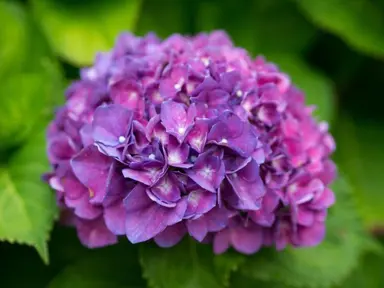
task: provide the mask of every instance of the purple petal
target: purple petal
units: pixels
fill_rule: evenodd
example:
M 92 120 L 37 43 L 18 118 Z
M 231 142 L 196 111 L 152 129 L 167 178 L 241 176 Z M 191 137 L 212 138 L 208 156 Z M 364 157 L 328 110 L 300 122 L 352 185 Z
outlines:
M 170 172 L 169 172 L 162 177 L 152 188 L 150 188 L 151 192 L 159 199 L 163 202 L 168 203 L 176 203 L 179 199 L 180 201 L 181 196 L 178 179 Z
M 180 222 L 172 226 L 168 226 L 165 230 L 156 236 L 155 236 L 154 240 L 159 247 L 166 248 L 171 247 L 175 245 L 180 242 L 186 233 L 186 228 L 184 223 Z
M 161 124 L 160 119 L 160 115 L 154 115 L 150 120 L 147 125 L 146 130 L 146 136 L 149 141 L 153 139 L 155 139 L 159 141 L 165 146 L 168 142 L 169 135 L 167 134 L 163 125 Z
M 250 124 L 247 122 L 242 121 L 239 117 L 231 112 L 226 111 L 217 119 L 217 123 L 214 124 L 210 131 L 208 135 L 208 142 L 227 147 L 237 152 L 240 156 L 245 157 L 251 156 L 252 152 L 256 149 L 258 144 L 257 137 Z
M 252 161 L 252 157 L 245 158 L 232 156 L 227 156 L 229 157 L 224 158 L 224 161 L 226 173 L 234 173 L 244 168 L 248 163 Z
M 229 174 L 226 176 L 228 180 L 233 188 L 233 190 L 237 197 L 237 201 L 231 204 L 238 209 L 251 210 L 256 210 L 260 209 L 260 198 L 264 196 L 265 192 L 265 187 L 259 174 L 259 167 L 256 161 L 252 160 L 251 162 L 247 164 L 244 168 L 235 173 Z
M 187 220 L 187 222 L 186 223 L 189 235 L 190 235 L 196 239 L 197 241 L 202 242 L 208 233 L 208 230 L 206 218 L 203 216 L 199 218 L 194 220 Z
M 118 201 L 118 202 L 104 209 L 104 220 L 107 227 L 113 234 L 118 235 L 124 235 L 125 233 L 125 228 L 126 210 L 124 206 L 122 201 Z
M 101 203 L 107 194 L 109 189 L 113 191 L 115 195 L 123 192 L 125 186 L 124 179 L 114 166 L 113 164 L 113 160 L 100 153 L 95 146 L 89 146 L 85 148 L 71 160 L 71 166 L 74 173 L 83 185 L 90 189 L 91 203 Z
M 55 164 L 68 160 L 75 154 L 77 149 L 75 144 L 74 143 L 71 138 L 64 133 L 60 133 L 48 139 L 48 146 L 47 150 L 48 156 L 50 163 Z
M 127 213 L 126 224 L 126 233 L 129 240 L 133 243 L 144 242 L 154 237 L 164 230 L 168 226 L 175 224 L 181 221 L 185 212 L 187 204 L 186 201 L 179 201 L 175 208 L 169 208 L 163 207 L 154 202 L 149 199 L 146 193 L 145 188 L 143 185 L 138 184 L 127 196 L 124 201 Z
M 325 227 L 324 223 L 320 222 L 316 222 L 311 226 L 307 227 L 303 227 L 303 226 L 298 228 L 298 238 L 297 243 L 294 243 L 297 245 L 301 247 L 310 247 L 315 246 L 322 242 L 325 236 Z
M 175 138 L 174 137 L 170 137 L 169 142 L 167 146 L 167 152 L 168 164 L 171 166 L 183 168 L 189 168 L 193 166 L 193 164 L 191 163 L 184 163 L 187 161 L 189 154 L 189 146 L 185 143 L 179 144 Z
M 187 218 L 193 217 L 197 215 L 201 215 L 206 213 L 216 206 L 216 194 L 211 193 L 211 192 L 200 189 L 200 190 L 191 191 L 188 196 L 187 201 L 188 203 L 186 212 L 184 217 Z
M 107 246 L 112 245 L 117 243 L 117 236 L 110 232 L 105 225 L 102 216 L 94 220 L 82 220 L 78 218 L 75 220 L 78 236 L 80 240 L 83 245 L 89 248 L 95 248 Z
M 101 215 L 103 211 L 101 207 L 100 206 L 96 206 L 89 203 L 89 197 L 87 193 L 86 193 L 81 196 L 81 197 L 76 199 L 64 198 L 65 203 L 68 207 L 73 208 L 74 208 L 74 211 L 75 215 L 81 218 L 91 220 L 96 218 Z
M 93 144 L 94 142 L 92 133 L 93 133 L 92 125 L 90 124 L 86 124 L 81 128 L 80 132 L 81 140 L 84 148 L 85 147 L 86 147 Z
M 105 146 L 114 147 L 121 145 L 127 142 L 128 133 L 131 128 L 133 115 L 133 112 L 118 105 L 109 105 L 107 106 L 101 106 L 97 108 L 94 115 L 94 119 L 92 124 L 93 128 L 93 135 L 94 141 L 100 143 Z
M 186 171 L 188 176 L 199 185 L 203 188 L 211 192 L 215 193 L 219 187 L 221 183 L 224 178 L 225 170 L 224 165 L 220 158 L 212 155 L 209 151 L 208 153 L 204 153 L 199 156 L 196 161 L 194 166 Z
M 163 124 L 167 132 L 168 133 L 174 136 L 181 142 L 183 141 L 192 127 L 195 115 L 190 115 L 188 114 L 184 105 L 176 102 L 171 101 L 167 101 L 162 103 L 160 116 L 162 124 Z
M 217 254 L 221 254 L 225 252 L 229 248 L 230 244 L 230 233 L 229 229 L 224 229 L 216 234 L 214 237 L 213 245 L 214 253 Z
M 255 225 L 250 226 L 252 227 L 237 227 L 231 231 L 231 242 L 234 248 L 238 251 L 245 254 L 252 254 L 258 251 L 261 247 L 263 243 L 263 237 L 262 228 Z

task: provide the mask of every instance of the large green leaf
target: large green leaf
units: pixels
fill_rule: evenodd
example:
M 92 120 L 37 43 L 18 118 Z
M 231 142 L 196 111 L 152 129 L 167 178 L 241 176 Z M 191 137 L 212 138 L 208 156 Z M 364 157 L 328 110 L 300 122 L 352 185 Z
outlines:
M 384 208 L 383 210 L 384 196 L 383 190 L 384 184 L 384 179 L 382 175 L 384 159 L 384 152 L 383 148 L 384 142 L 384 135 L 382 127 L 379 123 L 368 121 L 359 121 L 345 115 L 338 121 L 336 132 L 338 147 L 336 156 L 339 164 L 344 170 L 352 185 L 356 204 L 363 218 L 365 225 L 369 228 L 384 228 Z
M 168 249 L 160 248 L 154 245 L 143 245 L 140 250 L 141 262 L 144 271 L 144 275 L 147 279 L 151 287 L 158 288 L 217 288 L 227 286 L 230 272 L 236 270 L 238 265 L 243 261 L 243 257 L 233 253 L 225 255 L 214 256 L 210 247 L 202 244 L 198 244 L 191 239 L 187 239 L 174 247 Z
M 247 260 L 239 271 L 245 275 L 261 281 L 270 282 L 296 287 L 328 287 L 334 284 L 341 283 L 357 265 L 360 256 L 365 251 L 375 247 L 370 238 L 364 234 L 363 230 L 352 203 L 350 189 L 344 181 L 339 179 L 334 186 L 334 190 L 337 196 L 337 201 L 335 206 L 331 208 L 327 222 L 327 234 L 326 238 L 322 244 L 314 248 L 296 249 L 289 248 L 281 252 L 277 252 L 273 249 L 266 249 L 247 259 Z
M 0 173 L 0 240 L 19 243 L 34 246 L 45 262 L 48 262 L 48 257 L 47 242 L 52 225 L 57 212 L 57 209 L 53 193 L 46 184 L 41 181 L 41 175 L 49 169 L 45 154 L 45 141 L 44 132 L 34 135 L 18 153 L 12 157 L 6 167 L 1 168 Z
M 24 58 L 27 53 L 26 49 L 28 42 L 28 30 L 25 24 L 26 22 L 26 16 L 22 8 L 17 3 L 5 2 L 0 2 L 0 64 L 0 77 L 9 72 L 15 70 L 20 69 Z
M 90 251 L 89 255 L 79 259 L 65 267 L 50 283 L 49 288 L 124 288 L 122 287 L 142 288 L 146 287 L 144 279 L 141 278 L 141 271 L 137 255 L 136 247 L 124 241 L 122 243 L 110 247 L 99 249 L 94 251 Z
M 0 136 L 1 140 L 0 147 L 0 151 L 12 145 L 16 145 L 20 144 L 27 139 L 36 128 L 43 123 L 46 123 L 53 113 L 53 107 L 59 100 L 62 96 L 57 95 L 61 92 L 60 77 L 57 72 L 50 62 L 46 62 L 46 71 L 39 73 L 21 73 L 13 74 L 9 77 L 3 80 L 0 89 Z
M 309 0 L 294 0 L 310 20 L 320 27 L 328 31 L 337 35 L 349 44 L 357 49 L 369 54 L 380 57 L 384 57 L 384 38 L 383 34 L 384 20 L 384 14 L 375 1 L 361 0 L 346 1 L 344 0 L 323 0 L 319 1 Z
M 236 45 L 246 48 L 254 55 L 259 54 L 299 52 L 307 47 L 316 34 L 316 29 L 299 12 L 295 5 L 288 0 L 229 1 L 225 0 L 221 2 L 220 10 L 217 7 L 218 3 L 215 1 L 200 1 L 198 8 L 199 17 L 195 17 L 198 30 L 202 30 L 225 29 L 233 38 Z
M 293 83 L 305 92 L 307 104 L 314 105 L 316 106 L 315 115 L 319 120 L 323 120 L 331 122 L 333 115 L 336 101 L 333 89 L 333 83 L 325 76 L 318 72 L 313 68 L 308 66 L 303 60 L 293 54 L 272 54 L 267 58 L 274 62 L 279 66 L 281 70 L 285 72 L 290 76 Z
M 384 280 L 383 267 L 384 259 L 383 255 L 379 255 L 371 253 L 364 256 L 360 263 L 359 268 L 352 272 L 345 282 L 337 287 L 340 288 L 371 288 L 384 287 Z
M 40 0 L 33 0 L 32 2 L 36 18 L 40 23 L 50 43 L 59 55 L 74 64 L 79 66 L 91 64 L 97 52 L 111 49 L 118 34 L 125 30 L 133 30 L 138 16 L 141 0 L 106 1 L 108 0 L 93 1 L 89 0 L 81 1 Z

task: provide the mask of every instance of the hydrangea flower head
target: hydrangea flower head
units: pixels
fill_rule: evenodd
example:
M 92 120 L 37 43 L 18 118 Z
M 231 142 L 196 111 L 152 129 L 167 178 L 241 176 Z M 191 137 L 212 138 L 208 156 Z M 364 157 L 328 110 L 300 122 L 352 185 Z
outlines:
M 218 31 L 193 37 L 174 35 L 162 41 L 152 34 L 139 38 L 127 33 L 120 35 L 112 51 L 98 54 L 92 67 L 81 69 L 81 79 L 71 84 L 66 93 L 66 104 L 59 109 L 47 132 L 48 145 L 47 152 L 53 170 L 45 177 L 55 191 L 64 222 L 75 227 L 82 243 L 90 248 L 115 244 L 119 235 L 126 235 L 131 243 L 153 240 L 161 247 L 172 247 L 187 235 L 199 241 L 212 243 L 215 253 L 221 253 L 231 247 L 245 254 L 255 253 L 263 246 L 275 245 L 278 250 L 290 245 L 300 247 L 318 245 L 324 237 L 327 210 L 335 201 L 333 193 L 328 187 L 335 177 L 336 169 L 329 157 L 336 147 L 326 123 L 318 123 L 312 115 L 313 108 L 305 105 L 304 94 L 291 83 L 289 76 L 279 71 L 278 67 L 259 57 L 253 60 L 244 49 L 235 47 L 225 33 Z

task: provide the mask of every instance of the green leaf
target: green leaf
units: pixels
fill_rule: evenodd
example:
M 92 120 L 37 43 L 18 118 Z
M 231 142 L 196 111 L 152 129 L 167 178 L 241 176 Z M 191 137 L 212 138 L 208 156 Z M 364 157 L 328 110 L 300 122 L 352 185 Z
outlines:
M 0 77 L 11 71 L 19 69 L 22 67 L 22 62 L 26 55 L 27 51 L 28 37 L 28 32 L 25 24 L 26 20 L 26 16 L 22 8 L 17 3 L 5 2 L 0 2 L 0 64 Z
M 336 288 L 360 288 L 362 287 L 367 288 L 371 288 L 384 287 L 384 282 L 383 267 L 384 259 L 383 255 L 379 255 L 371 253 L 364 256 L 360 263 L 359 268 L 352 272 L 345 282 Z
M 32 73 L 14 74 L 3 81 L 0 87 L 0 137 L 2 140 L 0 144 L 0 150 L 8 147 L 12 145 L 17 145 L 26 140 L 36 128 L 47 122 L 53 114 L 53 106 L 62 96 L 57 95 L 61 91 L 60 79 L 51 63 L 46 62 L 46 72 L 42 73 Z
M 137 259 L 137 248 L 123 240 L 123 243 L 109 247 L 91 251 L 88 256 L 81 258 L 63 269 L 51 282 L 48 286 L 50 288 L 117 288 L 130 287 L 135 288 L 146 287 L 144 279 L 141 278 L 141 271 L 139 263 Z
M 223 5 L 217 10 L 217 1 L 200 1 L 198 9 L 199 17 L 196 17 L 197 31 L 203 30 L 224 29 L 230 34 L 236 45 L 246 48 L 254 55 L 259 54 L 299 52 L 306 48 L 311 42 L 316 35 L 316 29 L 299 12 L 295 5 L 288 0 L 259 0 L 257 1 L 224 1 Z
M 1 168 L 0 173 L 0 240 L 30 245 L 36 248 L 43 260 L 47 263 L 48 257 L 47 242 L 57 211 L 54 195 L 47 185 L 41 181 L 41 174 L 48 171 L 49 167 L 45 156 L 45 138 L 43 132 L 32 137 L 28 143 L 15 155 L 11 159 L 6 167 Z
M 333 188 L 336 194 L 337 200 L 336 205 L 330 209 L 327 222 L 327 235 L 322 244 L 314 248 L 296 249 L 290 248 L 278 253 L 273 249 L 265 249 L 253 256 L 248 258 L 240 270 L 242 274 L 258 280 L 296 287 L 328 287 L 334 284 L 341 283 L 357 265 L 360 256 L 366 251 L 372 249 L 370 240 L 363 230 L 358 217 L 355 212 L 355 208 L 352 202 L 350 189 L 343 179 L 338 179 Z
M 292 82 L 298 87 L 305 92 L 306 98 L 306 104 L 315 105 L 316 107 L 314 114 L 319 120 L 323 120 L 331 122 L 332 120 L 335 108 L 335 95 L 333 89 L 333 84 L 327 77 L 316 71 L 313 67 L 309 67 L 303 60 L 293 54 L 270 54 L 267 60 L 270 60 L 278 65 L 282 71 L 286 72 L 291 78 Z
M 352 185 L 356 204 L 367 228 L 375 229 L 384 227 L 384 209 L 383 211 L 384 195 L 383 190 L 384 180 L 382 176 L 384 156 L 384 152 L 383 148 L 384 142 L 384 136 L 382 126 L 378 123 L 367 121 L 359 121 L 348 116 L 344 115 L 340 119 L 336 128 L 336 141 L 338 145 L 336 156 L 339 164 L 344 171 Z
M 158 247 L 154 245 L 141 245 L 140 256 L 144 276 L 148 281 L 150 286 L 156 288 L 206 288 L 217 288 L 227 286 L 230 272 L 236 269 L 239 264 L 243 261 L 243 256 L 234 254 L 214 256 L 210 246 L 198 244 L 191 239 L 186 239 L 179 244 L 171 248 L 166 249 Z
M 40 23 L 51 45 L 58 54 L 66 60 L 78 66 L 88 65 L 92 63 L 97 52 L 111 49 L 118 34 L 125 30 L 134 30 L 141 2 L 140 0 L 106 1 L 108 0 L 94 1 L 89 0 L 81 1 L 39 0 L 32 0 L 33 8 L 36 18 Z
M 384 56 L 384 39 L 383 34 L 384 18 L 384 14 L 375 1 L 359 0 L 348 1 L 342 0 L 323 0 L 319 1 L 307 0 L 294 0 L 310 20 L 318 26 L 338 36 L 351 46 L 363 52 L 379 57 Z

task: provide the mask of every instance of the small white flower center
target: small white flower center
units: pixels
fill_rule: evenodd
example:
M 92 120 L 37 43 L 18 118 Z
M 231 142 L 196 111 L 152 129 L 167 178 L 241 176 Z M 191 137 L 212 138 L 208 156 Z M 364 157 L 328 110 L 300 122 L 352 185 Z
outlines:
M 204 57 L 202 58 L 201 59 L 201 60 L 204 65 L 204 66 L 208 66 L 210 62 L 209 58 L 205 57 Z
M 122 136 L 119 136 L 118 140 L 120 144 L 124 143 L 126 141 L 126 137 Z
M 181 163 L 181 158 L 179 154 L 180 153 L 174 152 L 173 152 L 168 155 L 168 159 L 170 163 Z
M 178 132 L 180 135 L 184 135 L 184 134 L 186 130 L 186 128 L 184 127 L 180 127 L 178 128 Z
M 287 191 L 289 194 L 293 194 L 295 193 L 297 189 L 297 185 L 295 184 L 291 184 L 293 185 L 288 186 Z
M 161 191 L 162 189 L 163 194 L 168 195 L 171 191 L 172 186 L 167 179 L 166 180 L 165 179 L 161 185 L 160 186 Z
M 204 168 L 200 170 L 200 174 L 205 178 L 207 179 L 211 179 L 212 178 L 213 170 L 209 167 L 208 166 L 204 167 Z
M 198 202 L 201 196 L 201 194 L 199 192 L 193 191 L 189 194 L 188 198 L 188 202 L 194 206 L 195 208 L 198 204 Z
M 156 159 L 155 158 L 155 155 L 153 153 L 149 155 L 148 158 L 152 160 Z
M 137 98 L 138 94 L 137 92 L 131 92 L 129 95 L 129 97 L 134 99 Z
M 228 140 L 225 138 L 221 139 L 222 140 L 218 143 L 224 144 L 228 144 Z
M 184 83 L 184 78 L 180 78 L 178 82 L 174 85 L 174 87 L 176 90 L 180 90 L 182 86 Z
M 242 97 L 243 96 L 243 92 L 241 90 L 237 90 L 236 95 L 238 97 Z

